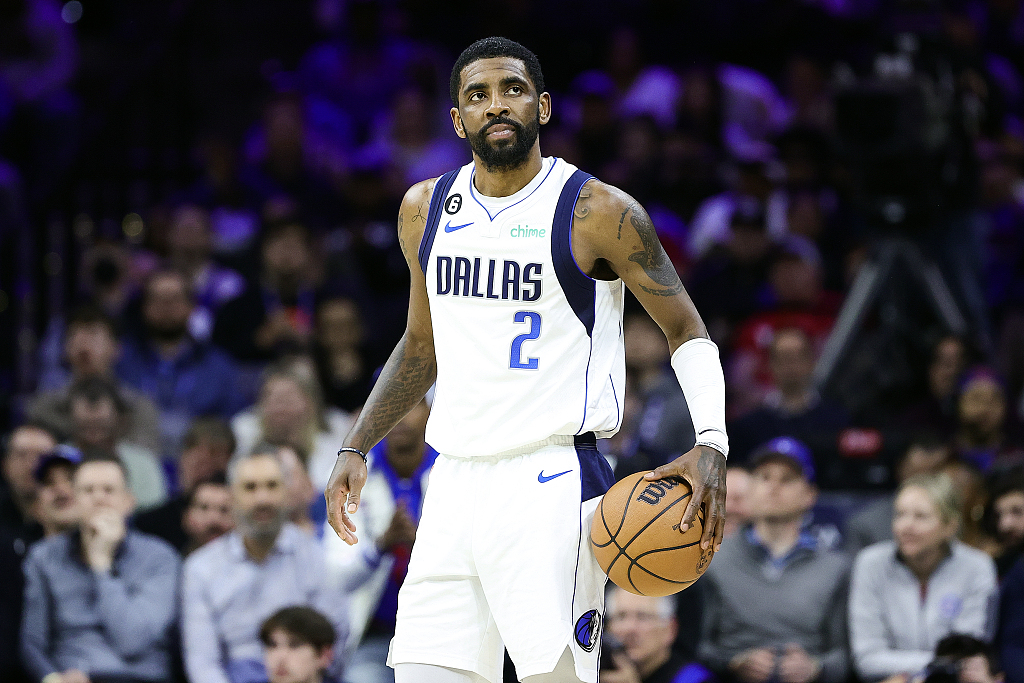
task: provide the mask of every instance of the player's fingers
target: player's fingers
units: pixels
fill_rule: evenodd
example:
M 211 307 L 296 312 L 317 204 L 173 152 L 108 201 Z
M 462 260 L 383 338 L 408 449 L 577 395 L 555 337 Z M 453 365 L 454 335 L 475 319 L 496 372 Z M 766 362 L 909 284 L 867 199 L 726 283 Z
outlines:
M 701 540 L 701 547 L 705 548 L 712 545 L 716 538 L 718 526 L 721 522 L 721 511 L 716 501 L 713 500 L 708 502 L 705 508 L 705 518 L 703 522 L 703 528 Z
M 361 495 L 361 491 L 355 489 L 348 494 L 346 509 L 349 514 L 354 513 L 358 510 Z
M 680 522 L 680 532 L 684 532 L 688 531 L 692 523 L 703 500 L 703 486 L 700 486 L 691 481 L 691 486 L 692 494 L 689 499 Z
M 649 481 L 657 480 L 674 476 L 680 476 L 683 474 L 677 470 L 673 463 L 669 463 L 658 467 L 652 471 L 644 475 L 644 478 Z
M 716 503 L 716 507 L 718 508 L 718 517 L 715 527 L 714 542 L 713 540 L 715 552 L 719 551 L 724 538 L 725 525 L 726 521 L 726 512 L 723 504 Z

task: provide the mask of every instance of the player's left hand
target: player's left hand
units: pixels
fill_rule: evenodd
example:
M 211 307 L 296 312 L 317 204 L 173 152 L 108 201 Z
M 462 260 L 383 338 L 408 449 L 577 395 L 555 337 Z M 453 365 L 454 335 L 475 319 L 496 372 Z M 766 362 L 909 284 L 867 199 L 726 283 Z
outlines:
M 720 548 L 724 534 L 726 487 L 726 459 L 724 454 L 708 446 L 698 445 L 685 454 L 645 475 L 648 481 L 674 477 L 681 477 L 691 485 L 692 495 L 681 519 L 680 532 L 687 532 L 701 505 L 707 502 L 701 545 L 705 550 L 713 543 L 716 553 Z

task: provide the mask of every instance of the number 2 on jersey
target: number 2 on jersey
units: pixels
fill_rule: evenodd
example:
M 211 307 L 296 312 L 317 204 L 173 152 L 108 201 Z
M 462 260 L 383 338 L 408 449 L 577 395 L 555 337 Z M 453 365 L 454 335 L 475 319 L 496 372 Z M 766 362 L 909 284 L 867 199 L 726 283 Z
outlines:
M 524 323 L 529 321 L 530 325 L 529 332 L 516 336 L 511 345 L 510 369 L 523 369 L 536 370 L 539 366 L 539 358 L 527 358 L 525 363 L 522 357 L 522 346 L 525 341 L 537 339 L 540 335 L 541 329 L 541 317 L 539 313 L 530 311 L 520 311 L 515 313 L 513 320 L 517 323 Z

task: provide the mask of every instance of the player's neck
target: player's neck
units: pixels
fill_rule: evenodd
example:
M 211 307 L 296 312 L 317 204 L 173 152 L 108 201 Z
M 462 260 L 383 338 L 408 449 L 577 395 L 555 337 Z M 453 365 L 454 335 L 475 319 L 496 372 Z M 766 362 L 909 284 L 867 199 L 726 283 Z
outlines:
M 769 551 L 773 558 L 779 558 L 789 553 L 797 544 L 802 526 L 802 517 L 792 518 L 793 519 L 771 518 L 765 518 L 758 520 L 754 523 L 754 529 L 761 542 Z
M 527 185 L 542 170 L 543 162 L 538 142 L 531 150 L 527 161 L 520 167 L 506 171 L 489 171 L 474 153 L 475 166 L 474 185 L 479 194 L 490 197 L 505 197 L 513 195 Z

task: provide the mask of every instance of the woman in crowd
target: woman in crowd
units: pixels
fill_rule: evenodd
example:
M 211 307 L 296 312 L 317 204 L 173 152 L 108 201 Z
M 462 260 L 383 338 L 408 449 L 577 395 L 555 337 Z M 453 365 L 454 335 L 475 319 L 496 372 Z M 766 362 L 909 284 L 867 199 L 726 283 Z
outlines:
M 895 503 L 892 540 L 871 545 L 858 553 L 852 573 L 849 603 L 850 641 L 857 673 L 865 680 L 873 681 L 892 676 L 903 677 L 906 681 L 930 662 L 937 642 L 952 631 L 987 639 L 991 601 L 997 590 L 994 562 L 984 553 L 968 546 L 956 539 L 960 521 L 960 508 L 953 483 L 947 474 L 911 476 L 899 489 Z

